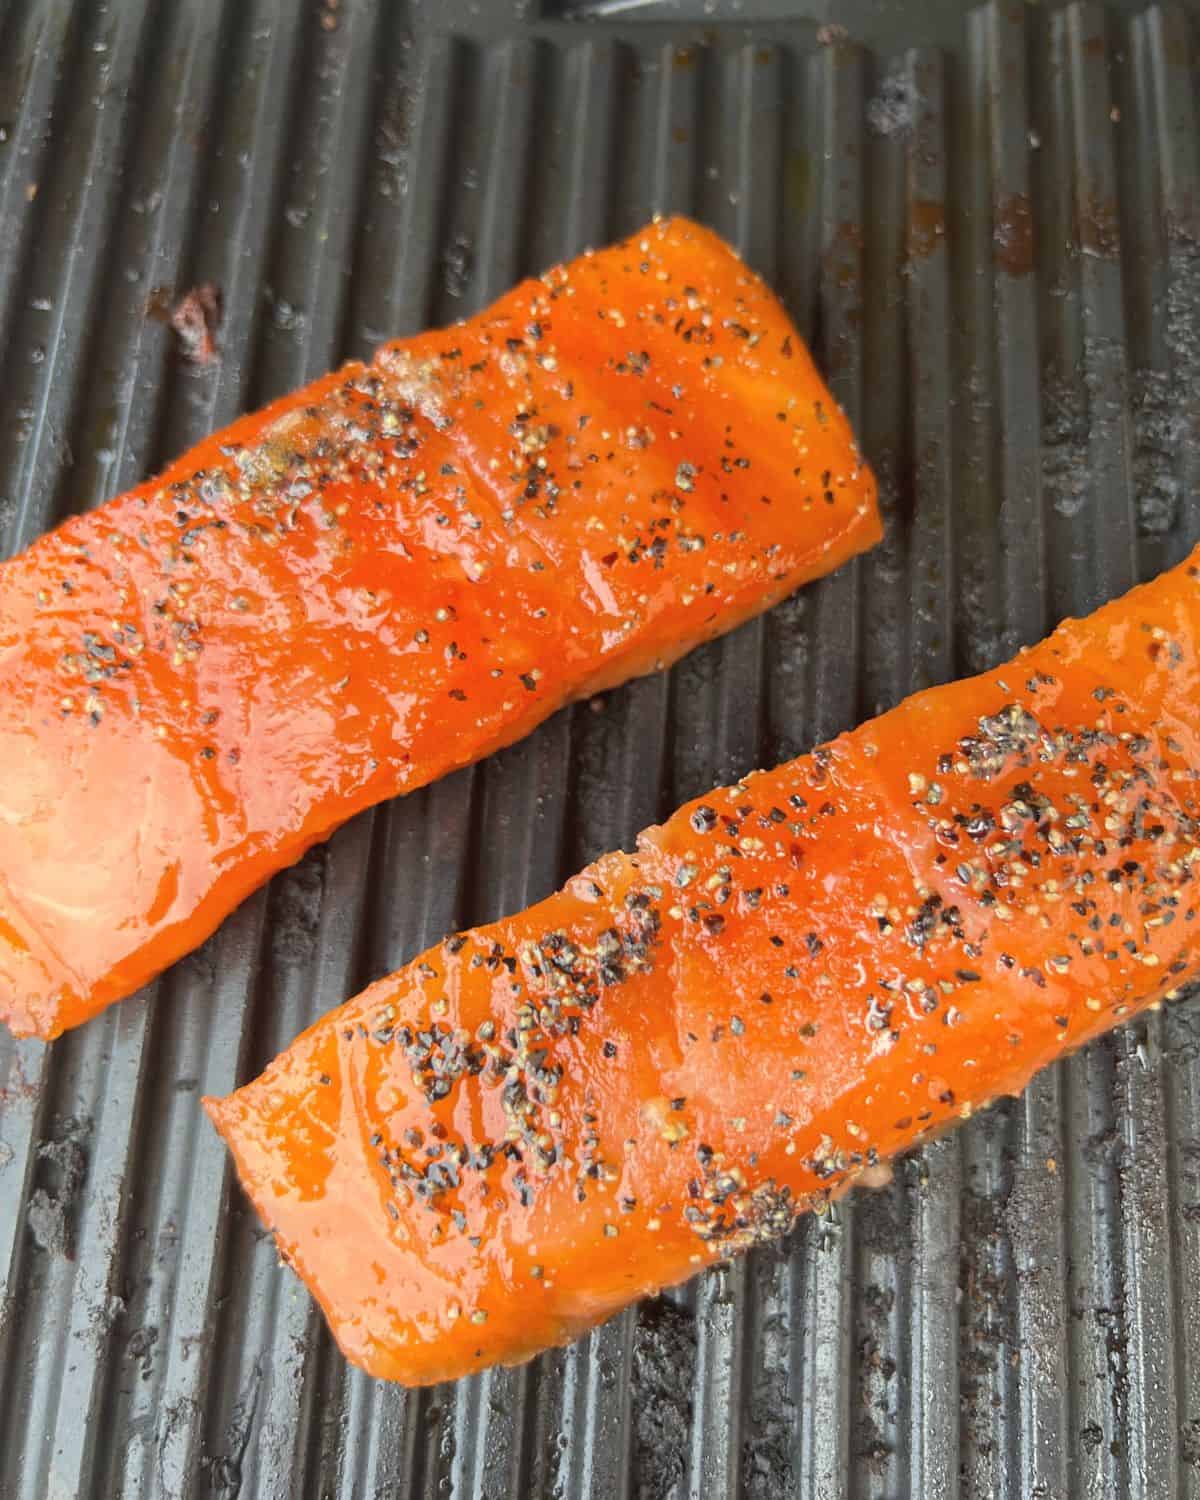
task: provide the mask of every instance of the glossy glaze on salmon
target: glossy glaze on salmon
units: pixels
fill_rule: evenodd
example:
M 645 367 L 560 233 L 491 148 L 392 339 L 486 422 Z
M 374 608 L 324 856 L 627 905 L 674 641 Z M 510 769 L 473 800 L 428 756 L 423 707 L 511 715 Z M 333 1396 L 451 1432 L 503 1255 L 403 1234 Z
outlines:
M 779 303 L 718 238 L 677 219 L 518 286 L 484 314 L 449 329 L 386 346 L 370 365 L 352 364 L 206 440 L 160 477 L 49 535 L 0 569 L 0 1015 L 16 1033 L 52 1037 L 130 992 L 203 940 L 246 895 L 360 809 L 424 784 L 521 736 L 566 701 L 658 668 L 872 544 L 880 534 L 874 487 L 846 424 Z
M 1191 561 L 985 675 L 928 691 L 809 755 L 699 799 L 640 837 L 636 853 L 607 855 L 530 911 L 450 939 L 317 1023 L 250 1085 L 206 1107 L 232 1149 L 243 1184 L 285 1255 L 317 1296 L 346 1355 L 372 1373 L 415 1385 L 458 1376 L 568 1340 L 628 1302 L 787 1229 L 794 1219 L 937 1130 L 1024 1086 L 1035 1071 L 1196 978 L 1200 790 L 1200 551 Z

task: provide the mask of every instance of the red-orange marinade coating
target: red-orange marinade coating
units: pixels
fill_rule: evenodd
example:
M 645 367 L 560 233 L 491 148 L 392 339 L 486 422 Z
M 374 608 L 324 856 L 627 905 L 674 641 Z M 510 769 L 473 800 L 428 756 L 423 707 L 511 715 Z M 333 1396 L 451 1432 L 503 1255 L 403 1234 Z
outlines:
M 52 1037 L 126 995 L 202 941 L 246 895 L 357 811 L 428 782 L 521 736 L 566 701 L 660 667 L 878 540 L 875 486 L 847 426 L 778 301 L 719 238 L 678 218 L 524 283 L 468 322 L 386 346 L 369 365 L 351 364 L 201 443 L 159 478 L 64 526 L 0 568 L 0 1017 L 17 1033 Z
M 985 675 L 925 692 L 813 753 L 698 799 L 640 837 L 636 854 L 608 854 L 533 909 L 448 940 L 317 1023 L 252 1083 L 206 1108 L 233 1151 L 244 1189 L 322 1305 L 345 1355 L 374 1374 L 416 1385 L 456 1377 L 569 1340 L 630 1301 L 788 1228 L 795 1217 L 935 1131 L 1026 1085 L 1034 1072 L 1197 977 L 1200 551 L 1190 561 Z

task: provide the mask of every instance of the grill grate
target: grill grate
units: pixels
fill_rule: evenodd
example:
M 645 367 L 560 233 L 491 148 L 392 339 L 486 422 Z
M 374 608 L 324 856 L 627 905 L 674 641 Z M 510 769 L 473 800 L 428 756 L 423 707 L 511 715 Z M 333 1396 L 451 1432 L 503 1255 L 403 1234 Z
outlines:
M 0 1495 L 43 1496 L 818 1497 L 1101 1496 L 1185 1500 L 1200 1493 L 1200 1010 L 1193 1001 L 1126 1029 L 899 1167 L 892 1187 L 807 1220 L 781 1250 L 763 1250 L 518 1371 L 415 1394 L 379 1384 L 348 1368 L 232 1182 L 200 1094 L 249 1078 L 311 1019 L 455 926 L 488 919 L 547 894 L 564 874 L 705 787 L 796 753 L 909 692 L 981 668 L 1175 560 L 1200 538 L 1200 37 L 1194 7 L 824 4 L 819 23 L 764 0 L 752 21 L 734 3 L 376 6 L 366 0 L 0 0 L 0 552 L 14 551 L 71 510 L 98 502 L 245 409 L 384 339 L 479 308 L 525 272 L 634 228 L 656 210 L 703 217 L 781 290 L 862 435 L 880 477 L 889 537 L 879 550 L 676 668 L 561 714 L 522 745 L 357 821 L 252 900 L 199 952 L 136 998 L 49 1048 L 0 1038 Z M 146 303 L 158 289 L 214 280 L 223 290 L 222 361 L 192 372 Z M 836 9 L 862 41 L 837 38 Z

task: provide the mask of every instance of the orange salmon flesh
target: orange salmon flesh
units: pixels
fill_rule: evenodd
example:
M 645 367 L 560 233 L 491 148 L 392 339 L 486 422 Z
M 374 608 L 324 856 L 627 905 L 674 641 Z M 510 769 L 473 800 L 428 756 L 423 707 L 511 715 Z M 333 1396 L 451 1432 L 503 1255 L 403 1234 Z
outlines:
M 639 838 L 636 854 L 607 854 L 531 910 L 451 938 L 312 1026 L 252 1084 L 205 1106 L 233 1152 L 243 1185 L 289 1261 L 317 1297 L 346 1356 L 373 1374 L 414 1385 L 454 1378 L 568 1341 L 629 1302 L 788 1229 L 795 1219 L 928 1136 L 1026 1085 L 1036 1071 L 1196 979 L 1200 781 L 1200 550 L 1186 563 L 985 675 L 928 691 L 808 755 L 696 800 Z
M 0 1015 L 15 1034 L 51 1038 L 132 992 L 204 940 L 247 895 L 358 811 L 427 783 L 520 737 L 567 701 L 657 669 L 879 540 L 875 484 L 838 409 L 779 302 L 720 239 L 678 218 L 522 284 L 468 322 L 383 347 L 371 364 L 352 363 L 204 441 L 157 478 L 46 536 L 0 570 Z

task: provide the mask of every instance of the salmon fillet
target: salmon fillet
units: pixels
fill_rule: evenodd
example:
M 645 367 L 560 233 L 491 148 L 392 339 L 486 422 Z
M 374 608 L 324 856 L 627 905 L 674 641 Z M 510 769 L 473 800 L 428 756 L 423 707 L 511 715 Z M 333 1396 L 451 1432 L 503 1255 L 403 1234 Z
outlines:
M 547 900 L 518 915 L 451 938 L 318 1022 L 251 1084 L 205 1107 L 232 1150 L 242 1183 L 287 1259 L 316 1295 L 345 1354 L 372 1374 L 420 1386 L 563 1344 L 629 1302 L 768 1238 L 929 1135 L 1022 1088 L 1039 1069 L 1197 978 L 1197 784 L 1200 777 L 1200 550 L 1188 562 L 985 675 L 928 691 L 808 755 L 696 800 L 639 838 L 636 853 L 605 855 Z
M 429 782 L 518 738 L 567 701 L 661 667 L 877 541 L 876 489 L 847 425 L 778 301 L 721 240 L 678 218 L 522 284 L 465 324 L 385 346 L 370 365 L 351 364 L 207 439 L 158 478 L 67 524 L 0 568 L 0 1016 L 15 1033 L 52 1037 L 131 992 L 203 940 L 245 896 L 358 811 Z

